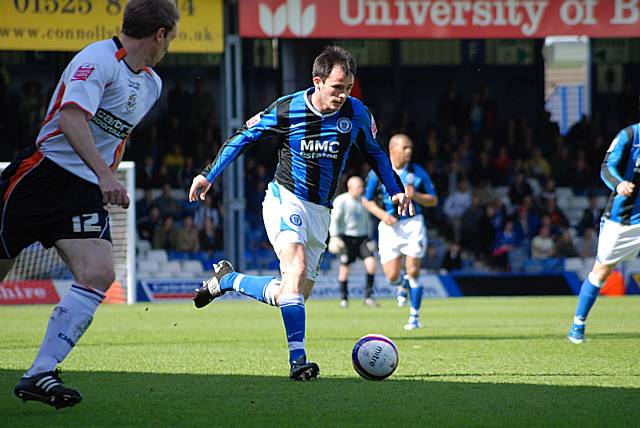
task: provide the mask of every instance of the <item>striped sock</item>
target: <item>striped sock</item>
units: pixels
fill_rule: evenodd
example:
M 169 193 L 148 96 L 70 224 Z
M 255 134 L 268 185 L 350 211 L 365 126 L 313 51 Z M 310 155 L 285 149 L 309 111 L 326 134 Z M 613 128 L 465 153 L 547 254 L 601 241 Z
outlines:
M 57 364 L 62 362 L 92 322 L 93 315 L 106 295 L 101 291 L 90 287 L 73 284 L 70 291 L 65 295 L 54 309 L 48 323 L 44 338 L 39 351 L 32 366 L 24 375 L 31 376 L 40 373 L 54 370 Z
M 406 276 L 410 289 L 410 298 L 411 302 L 410 311 L 410 322 L 417 322 L 419 318 L 419 314 L 421 306 L 423 295 L 423 286 L 419 285 L 416 279 Z
M 280 306 L 288 342 L 288 346 L 290 355 L 289 359 L 290 365 L 302 356 L 306 355 L 305 348 L 305 325 L 306 317 L 304 299 L 303 294 L 280 294 Z
M 234 290 L 242 294 L 269 305 L 276 306 L 275 298 L 278 293 L 280 287 L 281 281 L 271 276 L 258 276 L 246 275 L 236 272 L 234 272 L 224 276 L 220 283 L 221 290 L 224 292 Z

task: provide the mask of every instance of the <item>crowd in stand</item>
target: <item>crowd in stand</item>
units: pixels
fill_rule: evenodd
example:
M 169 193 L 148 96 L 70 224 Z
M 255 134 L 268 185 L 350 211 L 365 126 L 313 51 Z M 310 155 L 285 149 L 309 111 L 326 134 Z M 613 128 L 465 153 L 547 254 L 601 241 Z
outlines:
M 536 118 L 499 118 L 499 103 L 484 88 L 466 97 L 457 92 L 455 85 L 449 85 L 438 100 L 437 115 L 431 124 L 401 108 L 397 117 L 376 117 L 382 144 L 394 132 L 403 131 L 414 140 L 414 161 L 424 166 L 431 176 L 442 202 L 427 212 L 429 228 L 438 232 L 444 239 L 446 251 L 431 250 L 425 262 L 434 268 L 456 269 L 467 258 L 495 269 L 509 269 L 509 255 L 515 249 L 524 249 L 530 258 L 569 257 L 589 257 L 595 255 L 599 221 L 602 209 L 598 197 L 609 192 L 599 180 L 600 165 L 612 135 L 600 128 L 595 111 L 593 121 L 584 116 L 564 137 L 545 111 Z M 196 80 L 189 92 L 186 82 L 179 80 L 168 91 L 166 108 L 156 112 L 132 135 L 125 159 L 136 160 L 136 185 L 144 190 L 144 197 L 137 201 L 139 238 L 149 240 L 154 248 L 191 252 L 214 251 L 222 248 L 222 222 L 224 216 L 220 183 L 216 183 L 203 204 L 186 204 L 186 192 L 194 175 L 213 158 L 221 146 L 220 126 L 212 95 L 202 80 Z M 269 248 L 261 221 L 261 202 L 268 182 L 273 176 L 277 155 L 274 146 L 262 145 L 251 150 L 245 158 L 247 209 L 247 248 L 252 251 Z M 0 124 L 0 133 L 12 133 L 7 117 L 20 117 L 20 131 L 14 147 L 3 146 L 5 159 L 15 154 L 16 149 L 32 142 L 38 127 L 34 117 L 43 118 L 47 98 L 37 83 L 24 83 L 18 105 L 11 105 L 7 87 L 0 72 L 0 108 L 8 112 Z M 557 203 L 557 187 L 570 187 L 575 194 L 590 197 L 590 204 L 578 225 L 571 225 Z M 369 167 L 362 162 L 350 162 L 344 176 L 365 175 Z M 162 189 L 160 196 L 154 198 L 151 189 Z M 507 187 L 506 196 L 496 191 Z

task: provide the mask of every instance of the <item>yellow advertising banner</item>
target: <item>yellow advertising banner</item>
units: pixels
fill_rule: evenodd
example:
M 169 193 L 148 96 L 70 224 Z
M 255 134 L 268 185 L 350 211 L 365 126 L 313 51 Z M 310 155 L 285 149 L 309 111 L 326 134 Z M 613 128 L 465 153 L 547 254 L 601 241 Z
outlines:
M 109 38 L 119 33 L 124 9 L 127 0 L 0 0 L 0 50 L 76 51 L 94 41 Z M 169 50 L 174 53 L 220 53 L 224 50 L 222 0 L 177 0 L 181 18 L 178 26 L 179 32 Z

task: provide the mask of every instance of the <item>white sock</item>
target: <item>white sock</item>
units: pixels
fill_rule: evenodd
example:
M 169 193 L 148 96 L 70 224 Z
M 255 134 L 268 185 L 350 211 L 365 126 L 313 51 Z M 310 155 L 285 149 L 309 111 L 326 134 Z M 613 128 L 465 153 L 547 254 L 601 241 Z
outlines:
M 577 325 L 585 325 L 585 321 L 579 318 L 574 316 L 573 323 Z
M 278 306 L 276 300 L 277 295 L 281 292 L 281 280 L 274 279 L 268 283 L 264 290 L 264 298 L 266 303 L 272 306 Z
M 54 370 L 57 364 L 62 362 L 92 322 L 93 315 L 105 296 L 103 292 L 92 288 L 73 284 L 71 289 L 54 309 L 48 323 L 44 338 L 39 351 L 31 368 L 26 372 L 25 376 L 32 376 L 40 373 Z

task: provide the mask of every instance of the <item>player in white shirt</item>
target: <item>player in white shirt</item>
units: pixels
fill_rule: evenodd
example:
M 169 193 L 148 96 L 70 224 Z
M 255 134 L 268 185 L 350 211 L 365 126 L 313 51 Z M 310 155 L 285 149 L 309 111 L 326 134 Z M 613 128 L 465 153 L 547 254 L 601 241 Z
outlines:
M 15 257 L 27 246 L 39 240 L 46 248 L 54 246 L 74 276 L 74 284 L 53 311 L 40 349 L 33 364 L 15 388 L 15 395 L 24 400 L 37 400 L 58 408 L 72 406 L 81 401 L 81 394 L 63 384 L 58 375 L 56 367 L 67 356 L 91 323 L 95 312 L 115 278 L 108 213 L 103 205 L 112 204 L 128 208 L 130 201 L 126 190 L 113 174 L 122 158 L 124 146 L 131 131 L 149 111 L 161 95 L 161 80 L 149 67 L 154 66 L 163 58 L 176 34 L 179 15 L 175 2 L 168 0 L 129 0 L 124 11 L 121 36 L 89 44 L 73 58 L 64 71 L 54 93 L 35 145 L 23 150 L 3 173 L 0 182 L 0 260 L 5 259 L 0 268 L 0 279 L 6 275 Z
M 364 303 L 370 307 L 377 307 L 377 303 L 373 297 L 373 285 L 376 268 L 376 261 L 373 253 L 375 244 L 369 238 L 371 227 L 369 212 L 365 209 L 362 203 L 362 197 L 364 193 L 364 183 L 361 177 L 353 176 L 347 180 L 347 191 L 334 199 L 331 215 L 329 251 L 339 256 L 340 266 L 338 275 L 342 296 L 340 304 L 342 308 L 348 307 L 348 283 L 349 267 L 357 258 L 361 258 L 364 262 L 367 276 Z

